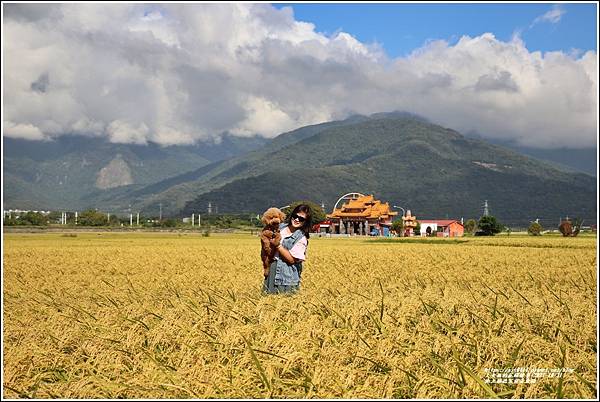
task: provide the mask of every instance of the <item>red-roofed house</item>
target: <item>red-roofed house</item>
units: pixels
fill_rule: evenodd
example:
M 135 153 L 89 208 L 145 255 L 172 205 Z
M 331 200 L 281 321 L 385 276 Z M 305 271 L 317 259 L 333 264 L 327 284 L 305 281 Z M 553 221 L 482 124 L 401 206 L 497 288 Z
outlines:
M 420 226 L 421 224 L 420 230 L 421 236 L 426 236 L 429 232 L 432 236 L 455 237 L 459 237 L 464 235 L 464 227 L 460 221 L 454 220 L 419 220 Z M 441 232 L 436 234 L 439 229 Z
M 326 220 L 321 222 L 314 225 L 313 226 L 311 230 L 312 233 L 328 233 L 328 231 L 332 224 L 332 220 Z

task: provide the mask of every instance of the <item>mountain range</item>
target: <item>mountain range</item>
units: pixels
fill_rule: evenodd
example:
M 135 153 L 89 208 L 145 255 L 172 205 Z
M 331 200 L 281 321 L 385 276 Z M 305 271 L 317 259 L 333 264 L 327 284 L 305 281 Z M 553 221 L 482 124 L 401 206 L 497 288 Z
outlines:
M 206 214 L 209 202 L 220 213 L 260 213 L 270 206 L 284 206 L 296 200 L 307 199 L 323 205 L 329 211 L 341 195 L 350 192 L 374 194 L 376 198 L 404 208 L 421 218 L 479 218 L 484 200 L 489 202 L 491 213 L 507 224 L 522 224 L 537 218 L 554 222 L 567 215 L 596 221 L 596 179 L 590 175 L 527 156 L 505 147 L 462 135 L 456 131 L 433 124 L 418 116 L 396 112 L 364 116 L 356 115 L 344 120 L 308 126 L 282 134 L 271 140 L 239 139 L 237 146 L 228 144 L 228 155 L 207 151 L 208 146 L 182 147 L 165 147 L 151 146 L 146 154 L 136 147 L 103 143 L 88 147 L 89 152 L 64 152 L 60 158 L 36 160 L 32 154 L 22 155 L 5 150 L 5 207 L 10 202 L 48 199 L 48 188 L 57 185 L 65 171 L 81 170 L 81 176 L 67 176 L 79 180 L 79 188 L 72 194 L 78 206 L 89 205 L 104 210 L 119 212 L 133 210 L 157 216 L 159 205 L 165 215 L 185 216 L 195 213 Z M 50 200 L 61 200 L 59 186 Z M 53 184 L 39 184 L 53 179 Z M 100 158 L 96 149 L 103 149 Z M 52 173 L 44 170 L 48 165 Z
M 585 173 L 597 177 L 598 170 L 597 155 L 597 147 L 583 148 L 568 148 L 564 147 L 558 148 L 538 148 L 530 146 L 523 146 L 511 140 L 495 139 L 488 139 L 476 132 L 472 131 L 465 134 L 466 137 L 483 140 L 496 145 L 499 145 L 517 152 L 552 164 L 559 169 L 573 172 Z
M 67 135 L 48 141 L 32 141 L 3 137 L 3 200 L 5 209 L 78 210 L 98 207 L 95 197 L 114 189 L 121 191 L 131 191 L 216 161 L 233 157 L 249 150 L 262 147 L 268 140 L 258 136 L 243 138 L 225 134 L 217 141 L 203 142 L 187 146 L 163 146 L 153 143 L 143 145 L 110 143 L 104 138 Z

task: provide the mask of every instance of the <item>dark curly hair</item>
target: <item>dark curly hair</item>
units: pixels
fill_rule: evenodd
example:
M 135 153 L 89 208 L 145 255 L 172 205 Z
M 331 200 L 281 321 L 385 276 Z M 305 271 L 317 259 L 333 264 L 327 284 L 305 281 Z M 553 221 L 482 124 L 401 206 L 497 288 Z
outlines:
M 286 218 L 286 222 L 291 228 L 291 217 L 298 212 L 302 212 L 306 214 L 306 218 L 303 225 L 300 229 L 304 234 L 307 239 L 310 237 L 309 233 L 312 226 L 312 212 L 310 206 L 303 204 L 298 204 L 293 210 Z

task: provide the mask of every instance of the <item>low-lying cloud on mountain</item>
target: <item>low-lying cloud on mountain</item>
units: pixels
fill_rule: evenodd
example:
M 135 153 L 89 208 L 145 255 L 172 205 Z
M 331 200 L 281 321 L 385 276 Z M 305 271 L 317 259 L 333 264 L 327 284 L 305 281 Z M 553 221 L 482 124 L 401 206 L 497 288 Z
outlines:
M 506 43 L 488 33 L 475 37 L 463 37 L 454 44 L 441 40 L 431 41 L 408 56 L 391 60 L 379 45 L 361 43 L 345 31 L 328 36 L 317 32 L 313 24 L 295 20 L 291 7 L 279 10 L 267 4 L 4 4 L 4 136 L 32 139 L 52 138 L 67 133 L 108 137 L 112 142 L 142 144 L 150 141 L 162 144 L 182 144 L 215 137 L 226 131 L 243 137 L 257 133 L 269 137 L 305 125 L 342 118 L 354 113 L 368 114 L 385 110 L 404 110 L 424 116 L 434 122 L 463 132 L 477 131 L 485 137 L 512 141 L 524 146 L 581 148 L 596 146 L 597 76 L 597 53 L 530 52 L 518 36 Z

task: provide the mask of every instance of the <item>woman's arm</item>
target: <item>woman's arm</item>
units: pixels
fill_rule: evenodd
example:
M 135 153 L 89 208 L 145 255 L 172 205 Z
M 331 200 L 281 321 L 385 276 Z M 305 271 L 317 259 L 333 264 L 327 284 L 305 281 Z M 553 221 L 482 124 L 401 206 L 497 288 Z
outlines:
M 299 261 L 301 261 L 300 260 L 293 257 L 288 249 L 287 249 L 282 245 L 281 245 L 279 240 L 275 239 L 271 239 L 270 242 L 273 248 L 277 250 L 282 260 L 288 264 L 293 264 Z
M 294 258 L 288 250 L 280 244 L 276 248 L 279 253 L 280 257 L 288 264 L 293 264 L 300 260 Z

